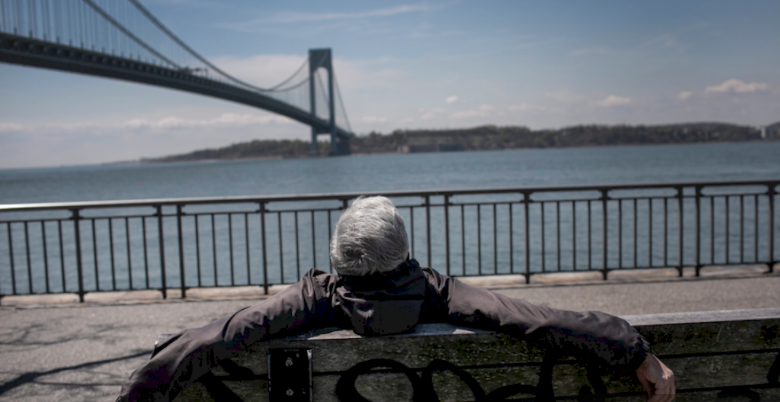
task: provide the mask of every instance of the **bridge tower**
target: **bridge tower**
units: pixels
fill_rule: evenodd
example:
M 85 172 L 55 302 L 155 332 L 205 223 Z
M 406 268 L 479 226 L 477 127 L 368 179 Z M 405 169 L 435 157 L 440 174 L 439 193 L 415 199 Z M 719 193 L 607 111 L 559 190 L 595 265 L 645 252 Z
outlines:
M 310 111 L 312 116 L 316 118 L 316 91 L 315 74 L 319 68 L 324 68 L 327 72 L 327 84 L 329 116 L 329 124 L 327 129 L 312 126 L 311 143 L 311 155 L 318 155 L 317 134 L 330 134 L 330 156 L 345 155 L 350 155 L 349 138 L 339 134 L 336 128 L 335 113 L 335 105 L 334 80 L 332 62 L 332 53 L 330 48 L 324 49 L 309 49 L 309 77 Z

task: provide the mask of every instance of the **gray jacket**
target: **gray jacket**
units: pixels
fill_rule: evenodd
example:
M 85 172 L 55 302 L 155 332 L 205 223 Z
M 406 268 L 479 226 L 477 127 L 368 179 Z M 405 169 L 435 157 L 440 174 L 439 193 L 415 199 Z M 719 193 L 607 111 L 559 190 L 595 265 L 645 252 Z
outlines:
M 182 331 L 156 347 L 151 360 L 134 372 L 122 388 L 118 401 L 170 401 L 188 384 L 205 374 L 221 360 L 234 356 L 251 344 L 278 336 L 284 336 L 320 327 L 337 327 L 354 330 L 358 335 L 373 336 L 402 333 L 419 323 L 443 323 L 500 331 L 537 344 L 603 364 L 625 366 L 635 370 L 644 361 L 649 349 L 647 342 L 625 320 L 600 312 L 574 312 L 540 306 L 471 286 L 429 268 L 421 268 L 416 260 L 409 260 L 388 274 L 363 277 L 341 277 L 312 268 L 300 281 L 268 299 L 201 327 Z

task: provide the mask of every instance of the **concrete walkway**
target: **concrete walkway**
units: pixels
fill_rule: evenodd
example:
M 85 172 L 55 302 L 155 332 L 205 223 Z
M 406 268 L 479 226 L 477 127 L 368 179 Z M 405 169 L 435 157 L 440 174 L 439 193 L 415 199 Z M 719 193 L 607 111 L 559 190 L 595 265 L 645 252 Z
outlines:
M 158 292 L 122 292 L 88 295 L 88 303 L 80 304 L 71 295 L 3 297 L 0 312 L 0 401 L 55 401 L 114 400 L 123 381 L 148 358 L 158 334 L 201 325 L 253 303 L 264 297 L 257 287 L 248 288 L 191 290 L 186 300 L 172 298 L 179 292 L 172 292 L 170 300 L 162 301 Z M 599 273 L 567 273 L 533 277 L 532 285 L 525 285 L 522 277 L 485 277 L 464 279 L 469 283 L 536 303 L 573 310 L 599 310 L 619 315 L 780 307 L 780 273 L 765 274 L 766 266 L 707 268 L 698 279 L 688 271 L 682 279 L 672 270 L 612 272 L 608 281 L 602 281 Z

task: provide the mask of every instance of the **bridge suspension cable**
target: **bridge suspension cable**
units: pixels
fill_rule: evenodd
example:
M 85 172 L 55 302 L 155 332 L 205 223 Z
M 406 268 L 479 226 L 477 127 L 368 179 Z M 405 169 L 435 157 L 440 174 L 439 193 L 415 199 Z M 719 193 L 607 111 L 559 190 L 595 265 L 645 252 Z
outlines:
M 260 92 L 273 92 L 274 90 L 288 82 L 298 74 L 298 72 L 302 71 L 308 61 L 308 60 L 291 76 L 281 83 L 270 88 L 261 88 L 245 82 L 234 77 L 223 71 L 210 62 L 192 49 L 182 41 L 174 34 L 169 30 L 152 14 L 142 5 L 136 0 L 127 0 L 131 3 L 145 16 L 161 30 L 169 36 L 173 40 L 192 55 L 205 64 L 228 79 L 239 85 L 250 88 Z M 92 2 L 89 0 L 83 0 L 86 1 Z
M 350 123 L 347 116 L 346 109 L 344 106 L 343 99 L 340 92 L 340 87 L 334 70 L 333 75 L 334 81 L 334 85 L 336 92 L 339 107 L 336 111 L 340 110 L 342 115 L 343 115 L 343 119 L 347 128 L 349 132 L 354 132 L 351 127 Z

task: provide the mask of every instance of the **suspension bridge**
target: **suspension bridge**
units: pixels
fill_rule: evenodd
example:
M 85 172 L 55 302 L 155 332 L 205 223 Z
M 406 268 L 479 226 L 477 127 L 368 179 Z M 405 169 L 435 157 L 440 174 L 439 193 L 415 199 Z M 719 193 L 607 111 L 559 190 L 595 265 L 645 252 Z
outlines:
M 310 49 L 308 58 L 291 76 L 275 86 L 264 88 L 248 83 L 230 75 L 196 52 L 168 29 L 137 0 L 0 0 L 0 62 L 106 77 L 176 89 L 241 103 L 282 115 L 311 127 L 311 154 L 317 154 L 317 136 L 323 133 L 330 136 L 330 155 L 345 155 L 350 153 L 349 140 L 353 135 L 334 72 L 331 49 Z

